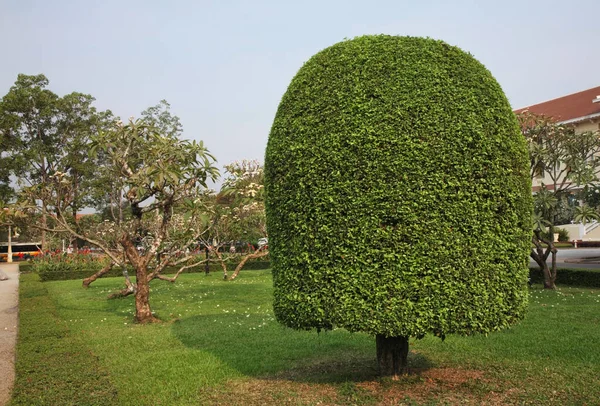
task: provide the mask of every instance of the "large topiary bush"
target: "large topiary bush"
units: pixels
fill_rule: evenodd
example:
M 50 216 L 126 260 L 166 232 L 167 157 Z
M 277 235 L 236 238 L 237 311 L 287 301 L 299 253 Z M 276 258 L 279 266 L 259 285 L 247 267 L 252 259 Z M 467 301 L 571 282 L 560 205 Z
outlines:
M 379 35 L 346 40 L 315 54 L 297 73 L 281 101 L 271 131 L 266 152 L 265 167 L 267 221 L 274 279 L 274 311 L 279 322 L 296 329 L 329 329 L 335 326 L 376 335 L 378 357 L 383 374 L 395 374 L 405 369 L 409 337 L 420 337 L 430 332 L 436 335 L 486 333 L 506 327 L 523 318 L 527 300 L 527 259 L 530 247 L 532 206 L 527 149 L 515 117 L 500 86 L 482 64 L 459 48 L 431 39 Z

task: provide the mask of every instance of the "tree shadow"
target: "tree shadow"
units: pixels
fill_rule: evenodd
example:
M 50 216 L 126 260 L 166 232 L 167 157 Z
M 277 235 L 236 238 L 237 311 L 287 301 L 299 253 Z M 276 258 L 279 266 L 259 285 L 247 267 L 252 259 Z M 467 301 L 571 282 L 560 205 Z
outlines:
M 175 321 L 172 326 L 173 335 L 186 347 L 211 353 L 232 368 L 247 376 L 263 379 L 272 379 L 296 382 L 329 384 L 334 383 L 372 381 L 380 378 L 375 355 L 375 339 L 365 334 L 351 333 L 344 330 L 337 330 L 321 333 L 292 330 L 279 325 L 274 320 L 266 323 L 260 320 L 250 321 L 252 316 L 224 314 L 196 316 Z M 409 356 L 409 373 L 418 375 L 433 366 L 431 361 L 423 355 L 410 351 Z

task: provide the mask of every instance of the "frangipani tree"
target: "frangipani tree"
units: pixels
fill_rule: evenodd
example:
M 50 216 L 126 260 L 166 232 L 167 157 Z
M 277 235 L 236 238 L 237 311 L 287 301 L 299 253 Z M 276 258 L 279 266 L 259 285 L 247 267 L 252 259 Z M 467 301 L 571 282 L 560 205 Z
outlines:
M 529 153 L 529 174 L 532 181 L 537 180 L 540 184 L 537 191 L 534 191 L 534 205 L 537 216 L 543 218 L 551 237 L 555 230 L 558 204 L 579 189 L 594 185 L 600 180 L 600 133 L 588 131 L 576 134 L 573 128 L 556 122 L 553 118 L 524 111 L 517 115 L 524 136 L 527 142 Z M 556 249 L 553 238 L 545 238 L 544 229 L 536 228 L 532 235 L 532 247 L 530 255 L 538 265 L 544 276 L 544 289 L 555 289 L 555 282 L 557 274 Z M 586 209 L 586 216 L 581 216 L 583 209 L 579 209 L 581 218 L 592 218 Z M 548 266 L 547 259 L 551 256 L 552 265 Z
M 213 201 L 212 212 L 212 228 L 205 238 L 201 239 L 202 244 L 211 252 L 213 252 L 221 266 L 226 280 L 232 280 L 237 277 L 247 261 L 268 256 L 268 244 L 262 244 L 242 254 L 233 252 L 228 254 L 227 249 L 221 250 L 233 241 L 242 240 L 246 242 L 255 241 L 267 237 L 266 222 L 264 204 L 264 173 L 263 166 L 256 160 L 240 160 L 225 166 L 225 178 L 220 192 Z M 232 274 L 228 275 L 228 261 L 236 259 L 237 264 Z
M 110 258 L 110 264 L 95 276 L 108 272 L 111 267 L 131 265 L 135 271 L 135 282 L 131 281 L 125 270 L 126 287 L 121 294 L 135 294 L 136 320 L 142 323 L 154 321 L 149 300 L 149 282 L 154 279 L 174 281 L 185 268 L 195 265 L 193 255 L 180 255 L 197 244 L 201 236 L 207 232 L 204 198 L 208 190 L 207 181 L 218 178 L 218 170 L 214 165 L 214 159 L 201 142 L 180 139 L 176 133 L 162 131 L 144 120 L 131 120 L 126 124 L 118 122 L 108 131 L 100 132 L 89 146 L 91 154 L 102 155 L 103 168 L 96 172 L 108 178 L 103 184 L 121 188 L 118 195 L 124 197 L 131 214 L 120 221 L 104 222 L 94 229 L 79 231 L 74 227 L 69 209 L 74 196 L 73 179 L 69 173 L 58 170 L 49 175 L 48 181 L 39 183 L 25 190 L 24 194 L 32 210 L 39 209 L 51 216 L 56 225 L 50 231 L 66 232 L 101 249 Z M 179 272 L 172 277 L 161 275 L 167 266 L 180 266 Z M 176 230 L 172 226 L 175 219 L 180 222 Z M 148 242 L 143 249 L 138 249 L 142 241 Z M 175 213 L 185 213 L 176 218 Z M 39 206 L 33 202 L 43 202 Z

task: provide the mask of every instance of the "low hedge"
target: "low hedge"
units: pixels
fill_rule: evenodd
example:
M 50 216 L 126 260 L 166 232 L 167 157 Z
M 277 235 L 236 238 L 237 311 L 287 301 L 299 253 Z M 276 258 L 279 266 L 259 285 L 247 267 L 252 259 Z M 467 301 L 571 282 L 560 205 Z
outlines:
M 84 255 L 76 254 L 74 255 L 54 255 L 36 259 L 32 263 L 32 270 L 39 275 L 41 281 L 62 280 L 84 278 L 93 274 L 101 269 L 106 265 L 107 261 L 104 257 L 97 257 L 89 255 Z
M 594 269 L 559 268 L 557 274 L 556 285 L 564 285 L 586 287 L 600 288 L 600 270 Z M 530 268 L 530 279 L 532 283 L 543 283 L 544 279 L 542 271 L 538 268 Z
M 32 262 L 31 268 L 33 272 L 38 273 L 41 281 L 73 280 L 80 279 L 84 279 L 99 271 L 105 265 L 106 260 L 83 255 L 74 255 L 72 256 L 56 256 L 37 260 Z M 243 270 L 258 270 L 270 268 L 270 261 L 255 261 L 249 260 L 244 266 Z M 122 275 L 122 268 L 115 267 L 102 277 L 117 277 Z M 186 269 L 183 273 L 194 273 L 205 272 L 205 268 L 203 264 L 197 267 Z M 220 263 L 211 263 L 209 266 L 209 272 L 221 272 L 222 270 Z M 178 268 L 174 267 L 168 267 L 162 274 L 173 274 L 177 272 Z M 228 271 L 234 271 L 236 263 L 228 263 Z M 131 266 L 126 267 L 130 275 L 134 276 L 135 272 Z
M 555 248 L 572 248 L 574 247 L 574 243 L 572 242 L 555 242 L 554 245 Z M 547 248 L 547 244 L 543 243 L 539 244 L 544 248 Z M 536 247 L 532 245 L 532 249 Z
M 600 247 L 600 241 L 577 241 L 577 246 L 580 248 L 593 248 Z

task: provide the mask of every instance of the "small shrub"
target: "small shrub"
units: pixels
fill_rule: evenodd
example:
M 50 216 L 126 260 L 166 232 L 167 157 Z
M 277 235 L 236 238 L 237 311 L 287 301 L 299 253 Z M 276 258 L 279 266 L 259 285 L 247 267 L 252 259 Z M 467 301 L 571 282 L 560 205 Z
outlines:
M 32 262 L 32 270 L 38 274 L 41 281 L 76 279 L 88 277 L 103 268 L 107 263 L 107 259 L 103 257 L 98 257 L 82 254 L 74 254 L 72 255 L 52 255 L 39 258 Z
M 558 229 L 559 238 L 559 242 L 565 242 L 570 241 L 569 234 L 567 230 L 563 229 Z

